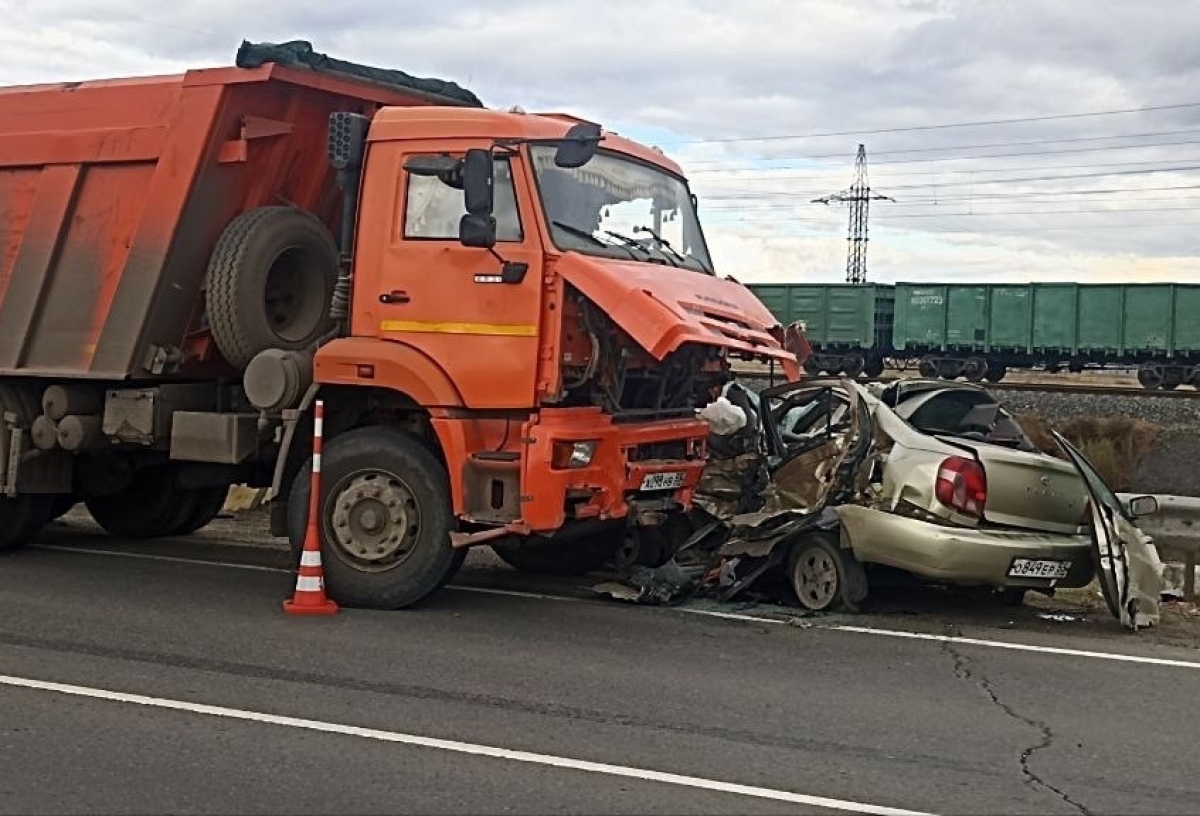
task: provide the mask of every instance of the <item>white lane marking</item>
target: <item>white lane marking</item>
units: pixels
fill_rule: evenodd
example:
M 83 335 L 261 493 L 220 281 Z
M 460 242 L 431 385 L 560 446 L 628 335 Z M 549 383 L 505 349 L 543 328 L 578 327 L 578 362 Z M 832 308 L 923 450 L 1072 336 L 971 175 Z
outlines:
M 515 597 L 573 602 L 585 600 L 580 598 L 539 593 L 527 591 L 480 587 L 457 584 L 447 584 L 444 588 L 450 590 L 481 594 Z
M 195 558 L 188 558 L 114 550 L 98 549 L 71 546 L 36 544 L 29 548 L 34 549 L 70 553 L 119 557 L 176 563 L 211 566 L 252 571 L 288 573 L 294 573 L 292 569 L 272 567 L 253 564 L 217 561 Z
M 0 675 L 0 684 L 8 686 L 102 700 L 341 735 L 511 761 L 706 790 L 848 812 L 884 816 L 926 816 L 918 812 L 882 806 L 651 770 L 464 742 L 224 707 L 4 675 Z
M 746 622 L 786 625 L 789 621 L 776 618 L 768 618 L 738 613 L 734 613 L 684 607 L 674 607 L 674 609 L 684 613 L 731 620 Z M 810 628 L 817 628 L 815 625 Z
M 811 629 L 950 643 L 1011 650 L 1179 668 L 1200 669 L 1200 662 L 1095 651 L 993 640 L 846 625 L 811 623 L 806 619 L 799 619 Z M 51 545 L 36 545 L 32 548 L 65 552 L 128 557 L 179 563 L 196 564 L 268 572 L 294 573 L 291 569 L 126 552 Z M 446 584 L 445 589 L 482 594 L 571 602 L 583 602 L 583 598 L 540 593 L 453 584 Z M 672 611 L 744 622 L 789 625 L 790 620 L 682 607 L 671 607 Z
M 842 625 L 822 626 L 816 625 L 812 627 L 850 633 L 867 634 L 907 639 L 925 640 L 1032 652 L 1173 667 L 1177 668 L 1200 669 L 1200 662 L 1173 659 L 1149 657 L 1125 654 L 1026 644 L 966 637 Z
M 1177 668 L 1200 669 L 1200 662 L 1086 650 L 965 637 L 837 624 L 825 624 L 810 622 L 806 619 L 795 619 L 809 629 L 881 636 L 905 639 L 922 640 L 1021 651 L 1173 667 Z M 748 615 L 679 607 L 678 610 L 686 613 L 746 622 L 782 625 L 790 625 L 792 621 Z

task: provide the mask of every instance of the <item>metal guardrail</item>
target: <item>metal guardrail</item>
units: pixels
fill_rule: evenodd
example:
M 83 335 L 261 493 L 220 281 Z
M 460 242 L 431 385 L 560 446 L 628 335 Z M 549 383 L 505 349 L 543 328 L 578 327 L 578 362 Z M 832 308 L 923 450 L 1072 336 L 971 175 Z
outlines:
M 1164 561 L 1181 560 L 1183 564 L 1183 591 L 1185 600 L 1192 601 L 1196 598 L 1196 570 L 1198 557 L 1200 553 L 1200 498 L 1170 495 L 1155 495 L 1159 509 L 1157 513 L 1136 519 L 1136 526 L 1153 539 L 1160 556 Z M 1118 493 L 1118 497 L 1125 505 L 1134 497 L 1146 494 Z

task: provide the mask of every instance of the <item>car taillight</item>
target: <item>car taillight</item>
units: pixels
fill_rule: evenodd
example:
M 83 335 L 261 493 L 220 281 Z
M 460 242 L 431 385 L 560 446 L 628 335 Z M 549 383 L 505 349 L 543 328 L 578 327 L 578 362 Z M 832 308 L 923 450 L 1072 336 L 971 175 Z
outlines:
M 960 457 L 952 457 L 943 461 L 938 471 L 935 494 L 939 502 L 946 506 L 968 515 L 982 517 L 986 501 L 987 489 L 986 475 L 981 465 L 974 460 Z

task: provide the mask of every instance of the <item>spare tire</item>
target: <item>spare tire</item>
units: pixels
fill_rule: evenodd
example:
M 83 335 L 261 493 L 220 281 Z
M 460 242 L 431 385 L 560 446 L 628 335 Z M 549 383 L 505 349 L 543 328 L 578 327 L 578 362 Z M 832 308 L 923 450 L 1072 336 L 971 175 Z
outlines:
M 330 232 L 318 218 L 296 207 L 270 206 L 247 211 L 231 221 L 222 234 L 209 261 L 206 300 L 208 319 L 215 342 L 226 360 L 241 371 L 260 352 L 269 348 L 300 350 L 310 347 L 333 326 L 328 314 L 338 271 L 338 252 Z

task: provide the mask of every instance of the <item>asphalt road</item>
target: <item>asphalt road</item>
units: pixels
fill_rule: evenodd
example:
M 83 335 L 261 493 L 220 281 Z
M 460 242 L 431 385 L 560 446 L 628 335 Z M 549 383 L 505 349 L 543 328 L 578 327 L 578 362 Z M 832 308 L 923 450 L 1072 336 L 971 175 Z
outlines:
M 1099 650 L 1188 663 L 1121 662 L 1077 655 L 722 618 L 596 600 L 568 586 L 528 585 L 546 596 L 485 592 L 502 584 L 519 593 L 517 580 L 476 570 L 420 610 L 392 613 L 347 610 L 328 619 L 283 616 L 279 605 L 294 581 L 286 572 L 37 548 L 0 556 L 0 813 L 538 813 L 877 812 L 886 807 L 933 813 L 1199 813 L 1200 775 L 1196 775 L 1200 662 L 1197 652 L 1126 640 L 1037 637 L 1039 646 Z M 203 555 L 256 567 L 279 566 L 281 555 L 267 550 L 98 542 L 68 536 L 43 542 L 187 558 Z

